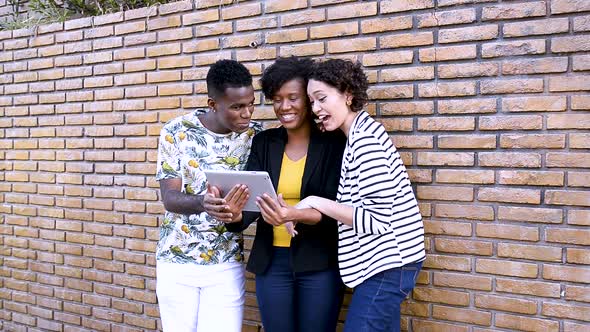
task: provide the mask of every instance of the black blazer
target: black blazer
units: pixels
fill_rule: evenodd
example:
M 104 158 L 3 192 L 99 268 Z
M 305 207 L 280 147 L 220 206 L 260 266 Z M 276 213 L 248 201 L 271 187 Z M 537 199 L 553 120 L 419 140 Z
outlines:
M 313 125 L 303 175 L 300 195 L 301 199 L 313 195 L 327 198 L 332 200 L 336 199 L 340 175 L 341 164 L 346 138 L 340 131 L 322 133 Z M 315 225 L 297 224 L 295 228 L 299 234 L 291 240 L 290 250 L 293 272 L 321 271 L 330 268 L 337 268 L 338 229 L 336 221 L 324 215 L 321 221 Z M 253 139 L 251 152 L 245 169 L 253 171 L 267 171 L 276 190 L 278 184 L 283 155 L 287 141 L 287 131 L 283 127 L 266 130 L 256 135 Z M 246 269 L 254 274 L 263 274 L 269 266 L 273 251 L 273 226 L 263 221 L 260 213 L 244 212 L 242 223 L 230 223 L 226 225 L 229 231 L 239 231 L 245 229 L 253 222 L 257 220 L 257 228 L 252 250 Z

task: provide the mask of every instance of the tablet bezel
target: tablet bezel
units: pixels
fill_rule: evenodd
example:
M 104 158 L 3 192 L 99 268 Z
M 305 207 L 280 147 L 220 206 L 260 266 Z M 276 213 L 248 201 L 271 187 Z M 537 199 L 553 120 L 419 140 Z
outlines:
M 265 193 L 275 199 L 277 198 L 276 192 L 269 175 L 266 171 L 231 171 L 209 170 L 204 170 L 207 180 L 210 185 L 218 187 L 222 191 L 222 195 L 224 195 L 230 191 L 235 185 L 240 184 L 246 185 L 249 190 L 250 196 L 243 210 L 246 211 L 258 212 L 260 211 L 256 203 L 256 197 L 260 196 Z

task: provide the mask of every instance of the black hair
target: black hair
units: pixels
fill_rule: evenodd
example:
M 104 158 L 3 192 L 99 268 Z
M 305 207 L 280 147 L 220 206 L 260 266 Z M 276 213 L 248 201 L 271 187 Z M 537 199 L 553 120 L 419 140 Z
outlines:
M 242 64 L 234 60 L 223 59 L 216 62 L 209 69 L 206 79 L 208 94 L 211 98 L 217 97 L 223 94 L 227 88 L 236 88 L 250 86 L 252 85 L 252 76 L 246 67 Z
M 351 109 L 356 112 L 361 110 L 368 100 L 367 90 L 368 86 L 367 78 L 362 69 L 360 63 L 355 63 L 349 60 L 337 59 L 330 59 L 325 61 L 315 63 L 312 70 L 309 75 L 309 79 L 320 81 L 336 88 L 342 93 L 349 92 L 352 96 L 352 100 Z
M 269 100 L 273 98 L 283 84 L 294 79 L 302 79 L 304 88 L 307 86 L 308 76 L 313 64 L 313 60 L 305 58 L 301 58 L 294 56 L 289 57 L 279 57 L 273 64 L 266 68 L 260 80 L 261 85 L 265 98 Z

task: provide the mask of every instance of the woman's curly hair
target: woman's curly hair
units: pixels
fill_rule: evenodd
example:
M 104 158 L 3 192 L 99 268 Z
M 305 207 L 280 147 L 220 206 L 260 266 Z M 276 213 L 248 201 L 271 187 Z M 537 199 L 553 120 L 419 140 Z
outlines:
M 361 67 L 361 63 L 355 63 L 349 60 L 337 59 L 328 59 L 328 60 L 314 63 L 311 73 L 309 75 L 309 79 L 320 81 L 334 87 L 343 93 L 349 92 L 352 96 L 351 110 L 356 112 L 361 110 L 368 100 L 367 90 L 368 86 L 367 78 Z
M 273 98 L 283 84 L 294 79 L 302 79 L 304 88 L 307 86 L 308 76 L 313 64 L 314 60 L 292 56 L 290 57 L 279 57 L 273 64 L 266 68 L 260 80 L 261 85 L 265 98 L 269 100 Z

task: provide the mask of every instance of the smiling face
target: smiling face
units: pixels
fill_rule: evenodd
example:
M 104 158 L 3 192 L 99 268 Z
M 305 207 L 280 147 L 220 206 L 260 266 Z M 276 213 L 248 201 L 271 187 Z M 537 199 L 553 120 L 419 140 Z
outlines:
M 254 108 L 254 90 L 252 86 L 245 86 L 235 88 L 229 87 L 225 89 L 224 93 L 214 99 L 209 99 L 209 107 L 215 111 L 215 118 L 221 133 L 226 133 L 233 132 L 240 133 L 246 131 L 249 127 L 250 121 Z
M 332 86 L 321 81 L 311 79 L 308 83 L 307 92 L 312 105 L 312 111 L 316 114 L 327 131 L 332 131 L 340 129 L 347 135 L 351 124 L 356 116 L 356 113 L 351 110 L 347 103 L 353 97 L 348 93 L 344 93 Z
M 278 119 L 285 129 L 290 130 L 296 130 L 308 124 L 309 117 L 307 97 L 303 81 L 300 79 L 293 79 L 283 84 L 273 97 L 273 108 Z

